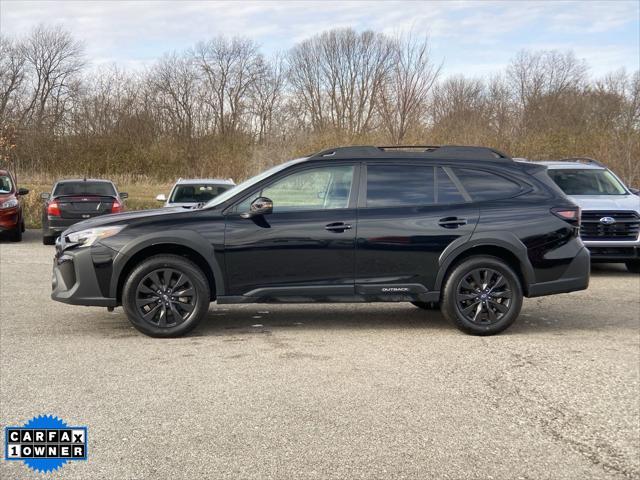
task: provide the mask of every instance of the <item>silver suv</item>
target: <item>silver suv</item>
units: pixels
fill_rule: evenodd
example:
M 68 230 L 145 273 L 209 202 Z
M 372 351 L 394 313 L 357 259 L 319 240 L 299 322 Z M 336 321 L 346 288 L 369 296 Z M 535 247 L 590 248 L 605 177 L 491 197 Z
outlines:
M 581 208 L 581 223 L 580 234 L 583 241 L 590 251 L 592 262 L 625 263 L 629 272 L 640 273 L 640 198 L 637 190 L 628 188 L 614 173 L 598 161 L 588 158 L 571 158 L 558 161 L 535 162 L 548 166 L 548 176 Z
M 184 179 L 180 178 L 172 188 L 168 198 L 163 194 L 157 195 L 156 200 L 164 203 L 163 207 L 180 207 L 191 208 L 206 203 L 217 196 L 235 186 L 234 180 L 230 179 Z

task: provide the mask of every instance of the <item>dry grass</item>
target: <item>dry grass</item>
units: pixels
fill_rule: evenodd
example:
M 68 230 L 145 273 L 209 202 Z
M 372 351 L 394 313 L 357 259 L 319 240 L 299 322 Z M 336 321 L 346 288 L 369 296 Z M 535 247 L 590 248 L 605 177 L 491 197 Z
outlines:
M 120 176 L 111 176 L 119 191 L 128 193 L 129 197 L 125 202 L 126 210 L 140 210 L 160 207 L 161 204 L 154 199 L 160 193 L 168 194 L 172 184 L 154 181 L 142 176 Z M 20 187 L 28 188 L 31 192 L 23 198 L 25 221 L 27 228 L 41 228 L 41 222 L 43 202 L 39 195 L 44 192 L 51 192 L 53 184 L 56 180 L 39 174 L 33 175 L 23 175 L 18 182 Z M 66 178 L 75 178 L 81 176 L 69 175 Z

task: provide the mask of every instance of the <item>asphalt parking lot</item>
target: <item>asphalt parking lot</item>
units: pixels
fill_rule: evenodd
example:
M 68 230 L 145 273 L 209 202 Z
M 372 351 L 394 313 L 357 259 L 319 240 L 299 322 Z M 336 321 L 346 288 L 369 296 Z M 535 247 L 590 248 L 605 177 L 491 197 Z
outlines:
M 504 334 L 488 338 L 466 336 L 447 323 L 439 313 L 427 313 L 408 304 L 211 306 L 208 320 L 187 338 L 162 340 L 145 337 L 129 326 L 122 310 L 67 306 L 49 300 L 53 247 L 42 246 L 38 231 L 28 231 L 22 244 L 0 243 L 0 333 L 1 361 L 0 426 L 21 424 L 35 415 L 53 413 L 73 425 L 88 425 L 89 460 L 69 463 L 51 478 L 87 479 L 306 478 L 585 479 L 632 479 L 640 476 L 640 278 L 615 265 L 595 266 L 588 291 L 526 300 L 520 319 Z M 1 479 L 40 478 L 20 462 L 2 462 Z

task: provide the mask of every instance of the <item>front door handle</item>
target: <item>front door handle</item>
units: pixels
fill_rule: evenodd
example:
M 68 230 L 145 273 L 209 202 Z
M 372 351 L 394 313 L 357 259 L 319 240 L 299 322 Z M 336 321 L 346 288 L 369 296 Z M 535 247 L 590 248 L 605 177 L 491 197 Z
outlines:
M 441 227 L 446 228 L 453 229 L 467 224 L 467 220 L 462 218 L 454 217 L 446 217 L 440 219 L 438 223 Z
M 325 229 L 328 231 L 336 232 L 337 233 L 341 233 L 352 228 L 352 226 L 343 222 L 336 222 L 334 223 L 326 224 Z

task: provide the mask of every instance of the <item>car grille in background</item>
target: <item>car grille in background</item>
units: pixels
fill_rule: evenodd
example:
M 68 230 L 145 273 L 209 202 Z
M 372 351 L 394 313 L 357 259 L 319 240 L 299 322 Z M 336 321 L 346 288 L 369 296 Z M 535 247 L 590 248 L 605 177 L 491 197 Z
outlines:
M 640 228 L 640 217 L 636 212 L 630 211 L 582 211 L 581 220 L 580 235 L 583 240 L 590 241 L 633 241 L 637 239 Z M 610 225 L 600 222 L 604 217 L 610 217 L 616 221 Z

